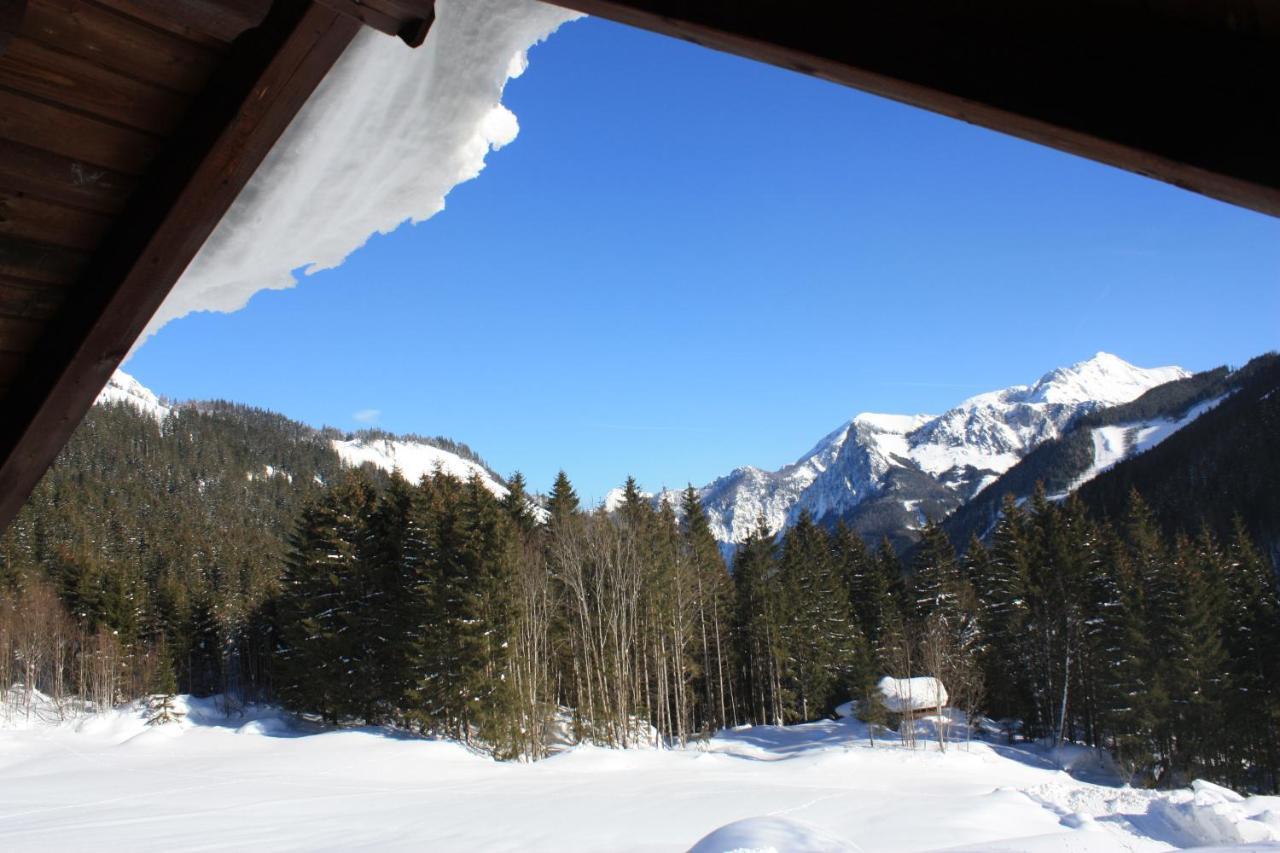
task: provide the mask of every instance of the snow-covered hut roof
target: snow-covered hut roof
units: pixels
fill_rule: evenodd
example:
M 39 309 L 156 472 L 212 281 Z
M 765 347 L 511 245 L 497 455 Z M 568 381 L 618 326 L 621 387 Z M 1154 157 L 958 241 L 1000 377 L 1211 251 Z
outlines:
M 946 705 L 949 698 L 945 687 L 940 680 L 930 677 L 896 678 L 887 675 L 878 682 L 878 690 L 885 706 L 891 713 L 904 713 L 942 707 Z

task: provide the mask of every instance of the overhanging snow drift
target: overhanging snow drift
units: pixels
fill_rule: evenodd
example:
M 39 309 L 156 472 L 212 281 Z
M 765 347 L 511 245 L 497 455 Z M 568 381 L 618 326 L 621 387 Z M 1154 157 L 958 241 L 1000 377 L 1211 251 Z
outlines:
M 146 328 L 136 347 L 168 322 L 195 311 L 231 312 L 242 308 L 257 291 L 293 287 L 300 267 L 308 274 L 337 266 L 376 233 L 389 233 L 407 221 L 417 224 L 442 210 L 449 190 L 481 173 L 488 153 L 512 142 L 518 133 L 517 117 L 501 104 L 504 85 L 526 69 L 526 50 L 579 14 L 530 0 L 439 0 L 433 25 L 424 44 L 417 50 L 369 28 L 361 31 L 263 163 Z

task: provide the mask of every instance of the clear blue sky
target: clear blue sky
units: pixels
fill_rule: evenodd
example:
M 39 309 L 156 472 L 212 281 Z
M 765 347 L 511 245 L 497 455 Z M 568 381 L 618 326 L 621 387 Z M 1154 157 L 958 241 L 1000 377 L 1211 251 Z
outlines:
M 599 498 L 631 472 L 648 488 L 701 484 L 740 465 L 782 466 L 858 411 L 938 412 L 972 393 L 1033 380 L 1046 370 L 1108 350 L 1144 367 L 1174 363 L 1198 370 L 1280 347 L 1280 222 L 1132 175 L 814 79 L 594 19 L 569 25 L 532 52 L 529 72 L 509 85 L 505 101 L 520 118 L 520 139 L 492 155 L 481 177 L 454 190 L 442 215 L 374 240 L 339 269 L 312 276 L 294 290 L 260 294 L 237 315 L 198 315 L 172 323 L 142 348 L 126 368 L 155 391 L 178 399 L 222 397 L 272 409 L 309 423 L 355 430 L 357 411 L 377 409 L 382 429 L 447 435 L 468 443 L 504 474 L 518 468 L 542 491 L 562 466 L 585 498 Z

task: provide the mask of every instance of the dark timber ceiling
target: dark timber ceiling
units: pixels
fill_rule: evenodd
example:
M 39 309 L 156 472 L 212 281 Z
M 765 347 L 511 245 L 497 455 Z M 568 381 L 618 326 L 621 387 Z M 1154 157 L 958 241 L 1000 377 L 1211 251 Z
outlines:
M 0 0 L 0 529 L 12 518 L 168 292 L 286 126 L 362 25 L 419 45 L 434 19 L 431 0 Z M 1163 180 L 1235 204 L 1280 216 L 1280 0 L 882 0 L 873 3 L 814 0 L 556 0 L 560 5 L 821 77 Z

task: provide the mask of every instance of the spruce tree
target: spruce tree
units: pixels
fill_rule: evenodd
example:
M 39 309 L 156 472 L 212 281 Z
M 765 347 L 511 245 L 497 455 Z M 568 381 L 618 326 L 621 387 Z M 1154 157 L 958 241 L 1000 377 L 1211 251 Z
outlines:
M 1223 622 L 1223 639 L 1230 656 L 1230 676 L 1224 718 L 1234 753 L 1243 760 L 1226 775 L 1230 783 L 1257 790 L 1276 792 L 1280 785 L 1280 665 L 1274 652 L 1274 640 L 1280 633 L 1280 599 L 1277 595 L 1274 572 L 1252 543 L 1242 520 L 1238 516 L 1234 522 L 1234 533 L 1224 563 L 1225 616 Z
M 832 556 L 829 539 L 824 531 L 816 525 L 807 510 L 803 510 L 784 539 L 779 562 L 778 579 L 786 605 L 783 631 L 792 692 L 791 719 L 806 720 L 828 712 L 846 697 L 857 655 L 857 637 L 846 590 Z
M 537 520 L 531 508 L 525 479 L 521 472 L 515 471 L 507 481 L 507 493 L 501 500 L 502 506 L 519 530 L 527 534 L 532 531 L 537 524 Z
M 283 580 L 278 612 L 279 619 L 280 695 L 286 705 L 298 710 L 319 712 L 326 721 L 337 722 L 344 716 L 366 710 L 367 696 L 361 694 L 365 665 L 355 628 L 365 617 L 361 595 L 369 542 L 367 521 L 372 499 L 366 482 L 358 472 L 353 472 L 303 511 Z
M 781 626 L 778 611 L 778 598 L 774 593 L 774 539 L 763 516 L 759 516 L 755 527 L 744 541 L 739 544 L 734 554 L 733 577 L 735 592 L 734 634 L 742 669 L 742 693 L 746 697 L 745 706 L 747 719 L 756 723 L 781 722 L 778 678 L 781 668 L 778 658 Z
M 557 524 L 578 512 L 579 508 L 579 499 L 564 471 L 560 469 L 555 479 L 550 496 L 547 501 L 547 507 L 550 523 Z

